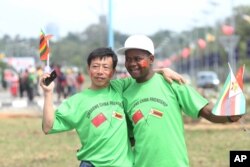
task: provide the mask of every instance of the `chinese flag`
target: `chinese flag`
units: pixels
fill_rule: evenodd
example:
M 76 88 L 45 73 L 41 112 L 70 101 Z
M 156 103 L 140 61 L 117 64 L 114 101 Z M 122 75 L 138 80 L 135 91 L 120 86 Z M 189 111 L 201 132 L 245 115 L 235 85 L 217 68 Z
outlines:
M 104 114 L 101 113 L 99 114 L 92 119 L 92 122 L 95 127 L 97 127 L 101 125 L 102 123 L 106 121 L 106 116 L 105 118 Z
M 140 119 L 142 119 L 144 117 L 142 112 L 139 110 L 137 110 L 134 114 L 132 118 L 135 125 Z
M 243 78 L 245 66 L 244 64 L 243 66 L 241 66 L 238 70 L 236 74 L 236 79 L 241 89 L 243 90 Z

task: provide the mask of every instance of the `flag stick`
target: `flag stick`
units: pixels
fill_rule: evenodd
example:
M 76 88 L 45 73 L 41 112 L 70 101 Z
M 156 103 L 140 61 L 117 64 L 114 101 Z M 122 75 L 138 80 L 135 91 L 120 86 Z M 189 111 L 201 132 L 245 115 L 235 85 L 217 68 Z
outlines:
M 231 72 L 232 70 L 230 63 L 228 61 L 228 65 Z

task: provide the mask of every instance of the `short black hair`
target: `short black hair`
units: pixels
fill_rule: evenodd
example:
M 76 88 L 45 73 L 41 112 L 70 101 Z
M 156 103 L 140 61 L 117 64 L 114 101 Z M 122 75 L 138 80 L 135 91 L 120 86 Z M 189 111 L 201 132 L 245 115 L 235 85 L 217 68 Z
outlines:
M 111 57 L 113 62 L 113 69 L 115 69 L 117 64 L 118 60 L 116 53 L 110 48 L 105 47 L 103 48 L 98 48 L 92 51 L 89 55 L 87 59 L 88 66 L 90 66 L 92 60 L 96 58 L 104 59 L 102 58 L 106 57 Z

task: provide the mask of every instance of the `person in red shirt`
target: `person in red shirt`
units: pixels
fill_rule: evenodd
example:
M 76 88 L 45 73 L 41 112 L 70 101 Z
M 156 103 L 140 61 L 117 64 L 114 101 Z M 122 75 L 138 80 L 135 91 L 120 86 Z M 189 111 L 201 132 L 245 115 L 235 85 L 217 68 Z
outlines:
M 78 72 L 78 75 L 76 76 L 77 86 L 76 84 L 77 88 L 77 92 L 79 92 L 83 89 L 83 85 L 85 80 L 84 76 L 82 72 Z

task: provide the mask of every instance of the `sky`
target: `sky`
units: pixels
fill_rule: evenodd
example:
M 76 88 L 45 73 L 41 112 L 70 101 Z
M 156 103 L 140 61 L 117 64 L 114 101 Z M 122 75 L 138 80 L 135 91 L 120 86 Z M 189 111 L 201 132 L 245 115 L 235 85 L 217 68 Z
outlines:
M 211 25 L 217 21 L 222 20 L 226 17 L 230 16 L 232 12 L 232 7 L 240 5 L 250 5 L 250 0 L 112 0 L 113 7 L 112 14 L 113 29 L 122 33 L 131 34 L 140 33 L 148 35 L 151 35 L 160 30 L 170 30 L 175 32 L 179 32 L 190 29 L 196 26 Z M 83 32 L 89 25 L 99 23 L 99 16 L 108 14 L 108 4 L 109 0 L 26 0 L 0 0 L 0 37 L 7 34 L 13 37 L 19 35 L 26 38 L 39 36 L 40 30 L 49 27 L 60 37 L 66 36 L 70 32 Z

